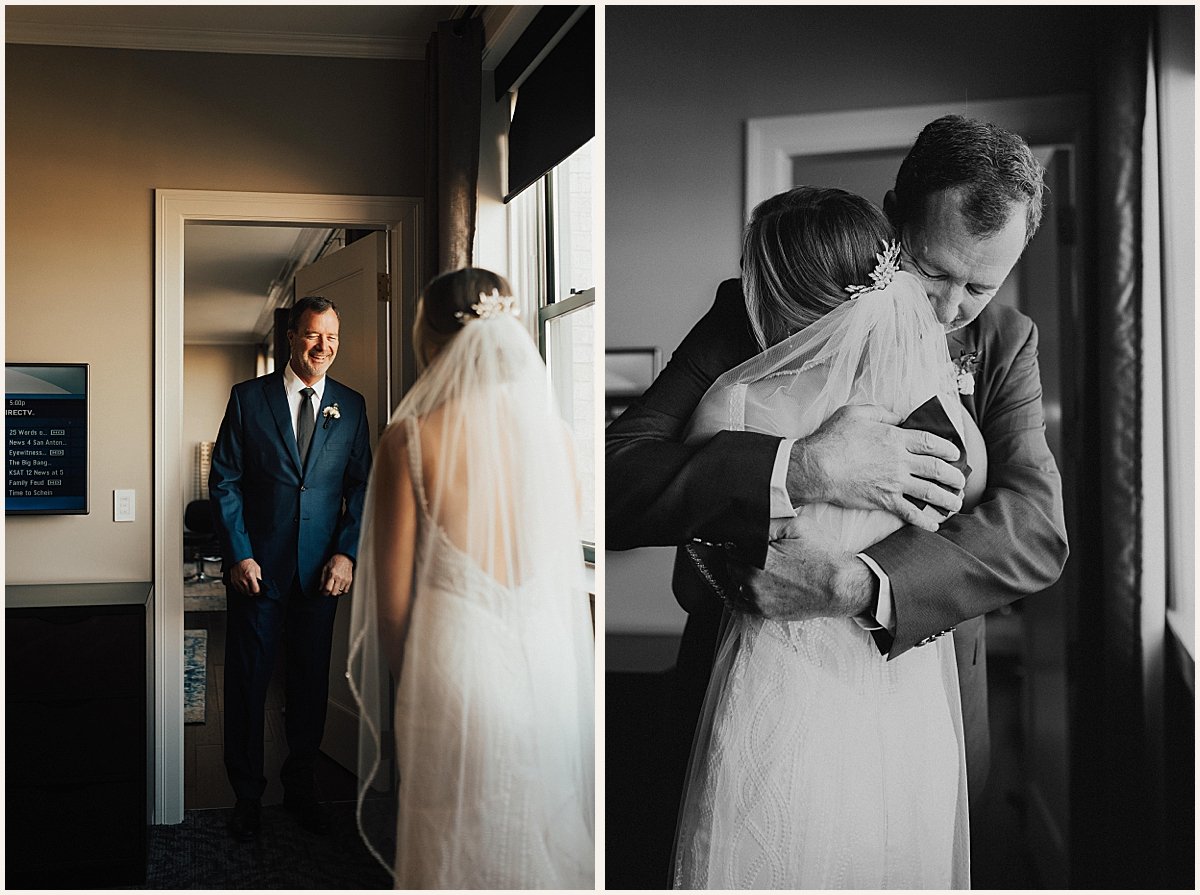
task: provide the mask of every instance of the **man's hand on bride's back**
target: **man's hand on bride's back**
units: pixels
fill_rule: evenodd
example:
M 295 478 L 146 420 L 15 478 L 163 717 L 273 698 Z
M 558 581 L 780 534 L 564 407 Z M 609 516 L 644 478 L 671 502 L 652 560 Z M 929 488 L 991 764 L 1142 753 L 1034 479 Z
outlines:
M 738 608 L 778 620 L 799 620 L 821 617 L 848 617 L 858 615 L 875 605 L 878 585 L 876 577 L 860 559 L 845 551 L 825 527 L 806 518 L 799 517 L 788 525 L 782 536 L 770 542 L 764 567 L 760 569 L 732 561 L 728 563 L 729 572 L 734 581 L 733 601 Z
M 965 480 L 961 472 L 948 462 L 958 459 L 958 448 L 949 441 L 924 431 L 900 428 L 901 417 L 875 405 L 843 406 L 808 437 L 796 440 L 791 452 L 786 487 L 793 504 L 828 503 L 851 509 L 885 509 L 905 522 L 935 532 L 940 517 L 928 508 L 942 510 L 941 516 L 960 510 Z M 905 494 L 929 504 L 923 512 L 905 498 Z

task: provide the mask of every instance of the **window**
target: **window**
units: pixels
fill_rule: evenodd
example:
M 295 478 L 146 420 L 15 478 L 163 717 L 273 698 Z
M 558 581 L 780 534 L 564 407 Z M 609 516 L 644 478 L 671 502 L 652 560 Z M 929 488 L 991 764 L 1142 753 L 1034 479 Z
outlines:
M 563 418 L 571 428 L 574 440 L 576 470 L 581 485 L 584 552 L 589 562 L 595 562 L 595 366 L 594 362 L 596 298 L 593 241 L 596 232 L 593 197 L 593 139 L 583 146 L 510 202 L 510 269 L 516 293 L 528 297 L 530 319 L 537 321 L 537 341 L 549 371 L 552 390 Z
M 1195 188 L 1194 145 L 1195 123 L 1195 96 L 1193 18 L 1189 8 L 1164 8 L 1159 14 L 1158 45 L 1147 86 L 1154 88 L 1157 101 L 1148 111 L 1147 120 L 1157 120 L 1157 152 L 1160 207 L 1156 216 L 1161 232 L 1158 250 L 1161 283 L 1163 412 L 1161 434 L 1155 433 L 1164 462 L 1167 619 L 1194 670 L 1196 625 L 1194 548 L 1195 438 Z

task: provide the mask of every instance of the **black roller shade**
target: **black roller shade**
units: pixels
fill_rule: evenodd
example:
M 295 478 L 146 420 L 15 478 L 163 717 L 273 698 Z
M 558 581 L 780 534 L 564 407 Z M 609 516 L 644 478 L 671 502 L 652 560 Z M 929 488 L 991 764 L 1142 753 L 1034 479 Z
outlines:
M 516 106 L 510 126 L 508 142 L 508 193 L 505 198 L 506 203 L 569 156 L 594 136 L 595 107 L 594 103 L 595 21 L 594 7 L 589 7 L 518 87 Z M 520 50 L 528 59 L 530 46 L 523 47 L 519 42 L 496 70 L 501 72 L 512 53 Z

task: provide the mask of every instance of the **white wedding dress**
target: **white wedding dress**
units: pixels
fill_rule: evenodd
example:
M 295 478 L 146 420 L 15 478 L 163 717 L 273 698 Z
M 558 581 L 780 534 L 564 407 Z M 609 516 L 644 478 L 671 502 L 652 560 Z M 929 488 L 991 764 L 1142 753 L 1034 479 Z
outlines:
M 592 888 L 593 836 L 584 808 L 590 806 L 577 784 L 577 762 L 583 755 L 577 732 L 587 726 L 580 717 L 578 638 L 590 628 L 585 600 L 559 583 L 537 575 L 513 587 L 499 582 L 456 544 L 443 527 L 432 518 L 422 482 L 421 456 L 410 448 L 410 470 L 419 500 L 417 564 L 421 570 L 395 711 L 400 780 L 395 877 L 398 888 L 571 889 Z M 409 446 L 420 445 L 415 420 L 409 419 Z M 409 675 L 415 662 L 423 666 Z
M 681 889 L 969 888 L 969 844 L 963 735 L 953 641 L 948 635 L 888 662 L 865 629 L 846 617 L 782 623 L 736 612 L 727 620 L 694 744 L 676 842 L 673 882 Z M 797 437 L 807 435 L 842 404 L 876 403 L 906 415 L 936 393 L 961 434 L 969 423 L 955 394 L 945 339 L 917 280 L 899 272 L 891 286 L 856 297 L 800 332 L 717 379 L 690 421 L 689 440 L 700 440 L 722 429 L 743 429 Z M 852 511 L 816 504 L 799 511 L 832 532 L 847 550 L 857 552 L 897 529 L 900 520 L 883 511 Z M 782 534 L 787 522 L 774 519 L 772 536 Z
M 575 479 L 563 426 L 550 402 L 544 367 L 527 331 L 505 315 L 470 322 L 449 342 L 399 406 L 376 452 L 376 469 L 406 470 L 415 506 L 414 532 L 391 515 L 379 482 L 398 479 L 371 475 L 356 573 L 349 676 L 361 709 L 359 827 L 368 846 L 393 874 L 397 889 L 594 889 L 594 645 L 578 530 Z M 398 549 L 412 549 L 411 608 L 393 705 L 384 657 L 396 644 L 377 620 L 388 612 L 387 570 Z M 395 826 L 376 817 L 364 800 L 367 786 L 385 783 L 390 737 L 399 781 Z

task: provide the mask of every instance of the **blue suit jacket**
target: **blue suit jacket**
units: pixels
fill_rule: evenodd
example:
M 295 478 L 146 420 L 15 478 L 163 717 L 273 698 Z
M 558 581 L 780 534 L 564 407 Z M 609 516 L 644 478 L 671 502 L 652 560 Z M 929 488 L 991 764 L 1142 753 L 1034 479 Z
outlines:
M 277 600 L 286 592 L 297 572 L 304 594 L 318 594 L 321 570 L 330 557 L 339 553 L 355 560 L 371 459 L 368 424 L 362 395 L 328 377 L 306 464 L 301 465 L 282 374 L 274 373 L 234 385 L 213 453 L 209 485 L 216 526 L 222 544 L 226 583 L 233 565 L 251 557 L 262 567 L 264 595 Z M 340 418 L 323 417 L 323 409 L 337 403 Z

